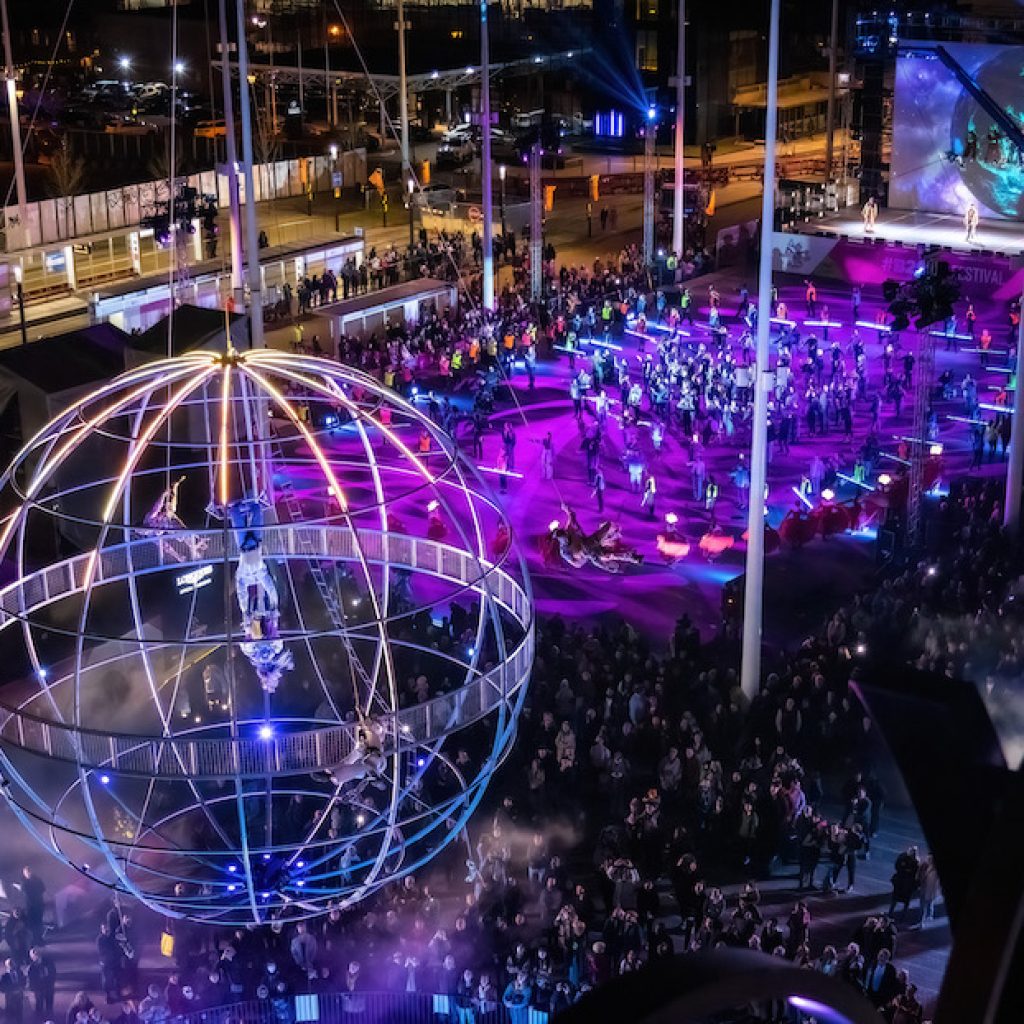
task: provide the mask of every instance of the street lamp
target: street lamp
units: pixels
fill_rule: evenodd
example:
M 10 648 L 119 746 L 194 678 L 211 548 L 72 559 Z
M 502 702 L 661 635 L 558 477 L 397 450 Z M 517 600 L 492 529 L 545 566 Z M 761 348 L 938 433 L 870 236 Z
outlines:
M 409 237 L 410 257 L 411 259 L 411 251 L 414 245 L 414 218 L 413 197 L 415 189 L 415 180 L 410 176 L 407 180 L 407 187 L 409 219 Z
M 329 153 L 331 162 L 332 182 L 332 189 L 335 202 L 335 229 L 336 233 L 340 233 L 340 209 L 341 187 L 341 176 L 337 169 L 337 163 L 339 152 L 337 144 L 332 143 L 329 147 Z
M 130 57 L 126 56 L 119 57 L 118 63 L 121 70 L 126 73 L 130 70 L 132 62 Z
M 505 209 L 507 168 L 505 164 L 501 164 L 498 169 L 499 173 L 500 187 L 500 213 L 502 244 L 502 251 L 504 251 L 506 231 L 506 213 Z
M 20 261 L 13 265 L 13 269 L 16 285 L 16 296 L 18 305 L 20 326 L 21 341 L 24 346 L 28 343 L 26 319 L 25 314 L 23 284 L 23 270 Z
M 175 75 L 182 75 L 185 70 L 185 64 L 180 61 L 176 61 L 173 66 L 173 71 Z

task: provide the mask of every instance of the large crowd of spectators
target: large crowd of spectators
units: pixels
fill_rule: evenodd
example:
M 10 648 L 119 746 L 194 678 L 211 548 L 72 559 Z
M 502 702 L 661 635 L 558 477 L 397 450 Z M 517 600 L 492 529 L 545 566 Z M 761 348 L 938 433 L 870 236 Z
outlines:
M 593 626 L 552 617 L 539 623 L 535 671 L 514 757 L 492 784 L 492 807 L 477 817 L 474 835 L 446 850 L 428 877 L 407 877 L 371 899 L 304 925 L 218 930 L 167 922 L 169 968 L 159 974 L 140 969 L 140 951 L 152 941 L 118 903 L 105 916 L 97 937 L 99 996 L 75 998 L 67 1023 L 161 1024 L 173 1017 L 246 999 L 264 1001 L 281 1024 L 291 1024 L 289 994 L 300 991 L 442 993 L 459 1024 L 485 1018 L 501 1003 L 514 1016 L 529 1007 L 556 1014 L 589 989 L 680 951 L 730 946 L 756 949 L 841 978 L 864 992 L 892 1024 L 916 1024 L 924 1016 L 914 983 L 899 963 L 898 933 L 932 921 L 940 892 L 932 858 L 911 847 L 895 861 L 890 907 L 867 918 L 844 947 L 820 943 L 814 934 L 816 900 L 856 890 L 858 865 L 870 855 L 886 801 L 873 726 L 851 687 L 866 651 L 885 648 L 922 667 L 982 684 L 995 697 L 1019 674 L 1018 552 L 998 526 L 998 489 L 982 484 L 958 488 L 935 512 L 938 539 L 928 559 L 893 571 L 838 610 L 798 647 L 768 657 L 762 693 L 748 702 L 738 685 L 734 646 L 727 637 L 706 645 L 685 616 L 660 650 L 627 624 Z M 570 342 L 576 318 L 600 318 L 606 306 L 638 316 L 662 312 L 634 248 L 589 267 L 564 267 L 552 278 L 552 302 L 539 317 L 510 289 L 493 317 L 465 306 L 426 316 L 412 328 L 365 340 L 342 339 L 338 355 L 407 390 L 423 378 L 446 380 L 452 389 L 483 374 L 470 420 L 475 437 L 485 427 L 487 381 L 513 353 Z M 52 1013 L 56 967 L 43 947 L 36 911 L 27 904 L 4 926 L 9 955 L 0 983 L 10 1024 L 31 1012 L 41 1022 Z M 791 909 L 783 916 L 765 912 L 760 883 L 786 873 L 796 880 Z M 842 352 L 825 375 L 853 400 L 859 394 L 860 353 L 845 371 Z M 432 405 L 457 437 L 458 419 L 446 399 Z M 823 385 L 816 347 L 807 378 L 810 391 Z M 724 347 L 701 358 L 729 369 L 732 359 Z M 734 388 L 707 370 L 727 406 Z M 447 622 L 448 635 L 431 637 L 440 645 L 457 640 L 458 623 Z M 657 388 L 654 370 L 643 382 L 649 399 Z M 782 1009 L 768 1007 L 762 1019 L 782 1021 Z M 672 374 L 669 350 L 654 367 Z M 459 757 L 478 757 L 470 737 Z

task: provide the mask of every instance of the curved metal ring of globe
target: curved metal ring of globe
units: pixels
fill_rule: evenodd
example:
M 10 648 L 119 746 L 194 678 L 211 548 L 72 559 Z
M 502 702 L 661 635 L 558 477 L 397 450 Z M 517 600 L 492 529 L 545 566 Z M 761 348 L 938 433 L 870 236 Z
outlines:
M 169 915 L 225 924 L 309 917 L 351 903 L 426 862 L 458 836 L 511 745 L 533 658 L 533 615 L 529 579 L 501 508 L 449 438 L 427 415 L 361 372 L 328 361 L 265 351 L 190 354 L 132 370 L 71 406 L 27 444 L 0 481 L 5 509 L 0 548 L 17 572 L 0 590 L 0 651 L 11 679 L 0 688 L 0 760 L 6 797 L 24 825 L 65 862 Z

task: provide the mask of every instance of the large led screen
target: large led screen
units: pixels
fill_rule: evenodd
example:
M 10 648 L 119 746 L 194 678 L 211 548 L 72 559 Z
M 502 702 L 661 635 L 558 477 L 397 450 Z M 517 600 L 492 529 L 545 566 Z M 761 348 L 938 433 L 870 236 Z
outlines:
M 1001 47 L 979 44 L 905 43 L 897 62 L 889 206 L 962 216 L 973 199 L 981 216 L 1024 220 L 1024 155 L 1014 142 L 1006 122 L 1001 123 L 993 111 L 1003 110 L 1010 126 L 1024 127 L 1024 47 Z M 937 44 L 945 48 L 945 59 L 938 53 Z

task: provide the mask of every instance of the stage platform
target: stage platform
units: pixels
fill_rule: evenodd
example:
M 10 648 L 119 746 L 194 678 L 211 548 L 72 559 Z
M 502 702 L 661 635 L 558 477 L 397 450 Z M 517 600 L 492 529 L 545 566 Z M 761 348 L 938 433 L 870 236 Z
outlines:
M 865 233 L 859 205 L 851 207 L 820 218 L 809 218 L 797 224 L 796 229 L 803 234 L 825 233 L 829 236 L 856 239 L 879 239 L 904 245 L 938 245 L 958 252 L 1024 255 L 1024 222 L 987 219 L 980 221 L 975 242 L 967 244 L 962 219 L 954 216 L 886 208 L 879 210 L 874 233 Z

